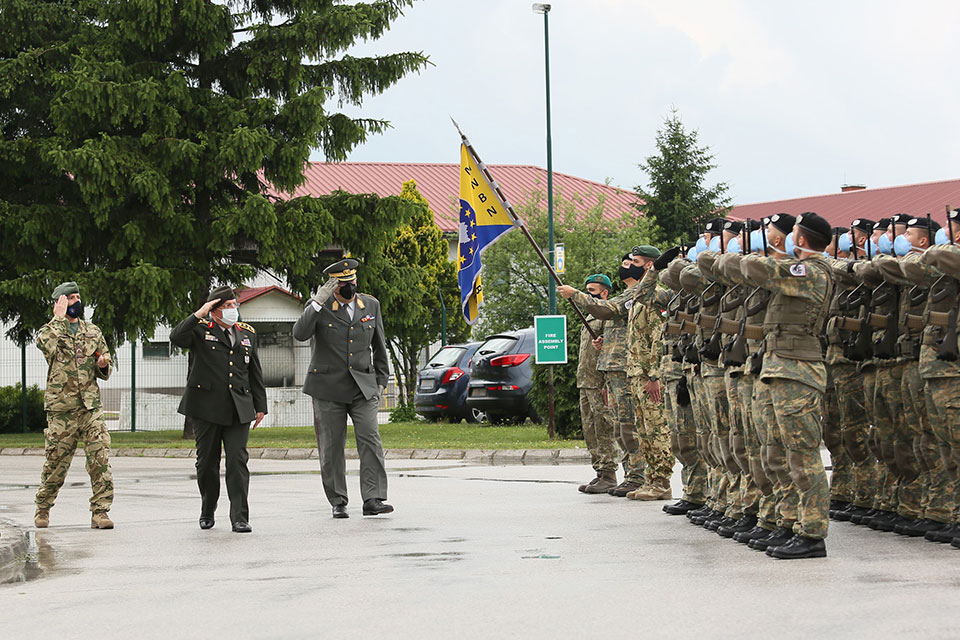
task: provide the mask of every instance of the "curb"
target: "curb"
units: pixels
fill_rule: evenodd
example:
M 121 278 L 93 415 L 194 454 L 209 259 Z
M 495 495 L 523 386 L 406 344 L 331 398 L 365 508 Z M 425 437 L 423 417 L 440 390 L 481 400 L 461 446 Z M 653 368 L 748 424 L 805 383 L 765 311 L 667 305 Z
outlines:
M 509 465 L 539 465 L 582 464 L 590 462 L 590 453 L 585 449 L 476 450 L 442 449 L 384 449 L 384 458 L 390 460 L 435 460 L 460 461 L 478 464 Z M 248 448 L 248 454 L 251 459 L 289 460 L 319 459 L 317 448 Z M 196 451 L 192 448 L 165 449 L 161 448 L 119 448 L 110 450 L 111 457 L 186 458 L 196 458 Z M 44 449 L 0 447 L 0 456 L 44 455 Z M 359 460 L 357 449 L 345 449 L 347 460 Z
M 23 573 L 23 569 L 27 555 L 27 546 L 26 537 L 21 529 L 10 520 L 0 520 L 0 584 L 21 581 Z

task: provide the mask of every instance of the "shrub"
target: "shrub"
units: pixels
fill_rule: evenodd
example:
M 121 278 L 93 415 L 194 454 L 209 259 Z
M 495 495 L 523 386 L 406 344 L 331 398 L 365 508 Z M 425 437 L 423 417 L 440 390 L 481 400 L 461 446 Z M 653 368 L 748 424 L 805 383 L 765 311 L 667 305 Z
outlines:
M 402 403 L 390 410 L 389 423 L 411 422 L 415 422 L 419 420 L 419 416 L 416 412 L 413 404 Z
M 21 387 L 19 383 L 12 386 L 0 387 L 0 433 L 22 433 L 22 406 Z M 27 427 L 29 432 L 42 432 L 46 426 L 46 417 L 43 406 L 44 398 L 43 391 L 36 385 L 27 387 Z

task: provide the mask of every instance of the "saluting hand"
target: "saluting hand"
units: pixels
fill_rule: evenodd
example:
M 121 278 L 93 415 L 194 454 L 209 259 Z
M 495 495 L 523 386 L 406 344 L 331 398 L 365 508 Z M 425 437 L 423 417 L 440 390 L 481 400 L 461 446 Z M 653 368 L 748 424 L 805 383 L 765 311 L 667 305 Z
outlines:
M 68 301 L 67 296 L 61 295 L 57 300 L 54 305 L 53 310 L 55 318 L 60 319 L 64 319 L 66 315 L 67 305 L 68 307 Z
M 220 302 L 220 299 L 215 299 L 207 302 L 198 309 L 194 314 L 198 319 L 204 319 L 210 312 L 213 307 Z
M 256 429 L 257 427 L 263 419 L 266 413 L 262 412 L 257 412 L 255 417 L 255 421 L 252 427 L 252 429 Z

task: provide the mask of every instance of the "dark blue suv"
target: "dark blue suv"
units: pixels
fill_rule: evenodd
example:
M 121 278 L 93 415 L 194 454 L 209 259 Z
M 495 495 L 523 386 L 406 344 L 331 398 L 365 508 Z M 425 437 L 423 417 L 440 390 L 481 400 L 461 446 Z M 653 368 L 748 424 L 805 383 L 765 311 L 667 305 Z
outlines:
M 473 355 L 468 386 L 467 405 L 483 412 L 491 423 L 500 424 L 511 422 L 520 424 L 528 417 L 534 422 L 539 422 L 540 418 L 529 401 L 528 394 L 533 385 L 532 368 L 535 345 L 534 329 L 530 328 L 489 336 Z
M 482 411 L 474 409 L 466 405 L 469 363 L 481 342 L 448 345 L 440 349 L 419 372 L 417 385 L 414 396 L 415 411 L 424 417 L 437 420 L 445 418 L 453 422 L 459 422 L 462 418 L 472 423 L 481 422 L 484 418 Z

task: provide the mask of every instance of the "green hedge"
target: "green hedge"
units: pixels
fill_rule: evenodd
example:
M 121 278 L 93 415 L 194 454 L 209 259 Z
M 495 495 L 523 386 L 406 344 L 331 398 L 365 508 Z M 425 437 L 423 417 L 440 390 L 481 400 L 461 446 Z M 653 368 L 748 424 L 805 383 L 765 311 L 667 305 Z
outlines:
M 549 365 L 554 367 L 554 398 L 556 434 L 563 439 L 575 439 L 582 438 L 582 426 L 579 405 L 579 391 L 577 387 L 576 373 L 578 361 L 578 341 L 568 346 L 568 363 L 564 365 Z M 548 365 L 534 365 L 533 370 L 534 385 L 530 393 L 530 399 L 544 425 L 548 424 L 549 417 L 548 394 Z M 578 331 L 575 335 L 580 336 Z
M 21 387 L 19 383 L 12 386 L 0 387 L 0 433 L 22 433 L 22 408 Z M 27 388 L 27 427 L 29 432 L 42 432 L 46 426 L 46 417 L 43 406 L 44 398 L 43 392 L 36 384 Z

